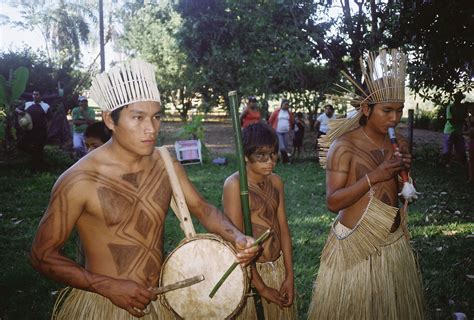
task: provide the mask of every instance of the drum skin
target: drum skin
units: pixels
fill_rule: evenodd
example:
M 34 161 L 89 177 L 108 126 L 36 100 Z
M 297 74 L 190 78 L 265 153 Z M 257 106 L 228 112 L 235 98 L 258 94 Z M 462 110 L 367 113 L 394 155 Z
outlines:
M 165 305 L 178 316 L 183 319 L 228 319 L 235 315 L 243 305 L 248 288 L 248 279 L 245 269 L 239 265 L 226 280 L 212 299 L 208 297 L 212 289 L 235 260 L 235 250 L 227 243 L 219 237 L 211 234 L 200 234 L 190 239 L 185 239 L 167 257 L 162 267 L 160 279 L 160 286 L 168 285 L 187 278 L 203 274 L 206 280 L 194 285 L 169 292 L 164 294 Z

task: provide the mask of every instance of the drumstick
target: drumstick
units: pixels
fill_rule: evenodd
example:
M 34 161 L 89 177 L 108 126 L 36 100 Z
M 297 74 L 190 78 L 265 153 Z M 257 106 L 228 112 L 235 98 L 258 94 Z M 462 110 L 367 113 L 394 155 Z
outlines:
M 200 274 L 200 275 L 185 279 L 165 286 L 152 288 L 151 291 L 157 295 L 161 294 L 178 289 L 196 284 L 204 280 L 205 278 L 203 274 Z
M 228 269 L 221 278 L 216 284 L 209 295 L 210 298 L 212 298 L 223 283 L 238 265 L 238 262 L 234 262 Z M 268 239 L 272 231 L 271 229 L 267 229 L 254 243 L 251 247 L 253 247 L 259 245 Z

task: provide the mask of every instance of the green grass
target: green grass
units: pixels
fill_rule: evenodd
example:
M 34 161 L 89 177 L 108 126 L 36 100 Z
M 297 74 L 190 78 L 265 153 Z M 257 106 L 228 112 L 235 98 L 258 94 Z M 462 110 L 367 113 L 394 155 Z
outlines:
M 437 153 L 430 149 L 418 150 L 413 175 L 417 178 L 418 188 L 422 193 L 417 203 L 410 207 L 410 227 L 412 234 L 412 242 L 419 256 L 427 302 L 427 314 L 431 318 L 449 319 L 451 312 L 458 311 L 466 313 L 469 319 L 473 317 L 474 295 L 473 282 L 465 276 L 474 273 L 472 259 L 474 259 L 473 240 L 465 237 L 474 232 L 473 212 L 474 198 L 464 181 L 465 176 L 461 169 L 456 167 L 448 172 L 436 165 Z M 51 169 L 48 173 L 32 175 L 27 171 L 28 162 L 20 155 L 14 160 L 0 165 L 0 253 L 0 319 L 48 319 L 54 302 L 53 292 L 62 286 L 46 279 L 33 270 L 28 261 L 28 252 L 36 227 L 47 204 L 51 188 L 58 175 L 72 162 L 55 148 L 49 148 L 47 154 Z M 275 169 L 285 182 L 287 214 L 293 238 L 295 274 L 300 318 L 304 320 L 311 296 L 311 289 L 319 263 L 319 257 L 325 242 L 330 224 L 335 215 L 328 212 L 325 206 L 325 178 L 324 171 L 307 159 L 291 165 L 279 166 Z M 227 166 L 197 165 L 185 167 L 189 176 L 201 193 L 212 203 L 220 207 L 223 181 L 237 168 L 235 157 L 229 155 L 230 162 Z M 175 217 L 171 214 L 166 218 L 165 249 L 168 253 L 183 237 Z M 74 257 L 74 246 L 71 242 L 64 251 Z M 199 232 L 204 230 L 198 226 Z

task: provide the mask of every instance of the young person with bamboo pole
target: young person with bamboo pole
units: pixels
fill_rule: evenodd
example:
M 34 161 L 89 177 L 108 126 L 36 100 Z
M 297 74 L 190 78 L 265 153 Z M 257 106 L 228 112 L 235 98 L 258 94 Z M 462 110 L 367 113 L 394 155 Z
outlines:
M 62 175 L 54 185 L 49 205 L 39 225 L 31 250 L 31 264 L 43 274 L 72 288 L 58 299 L 53 315 L 53 319 L 134 319 L 139 316 L 148 319 L 175 319 L 158 301 L 153 288 L 157 286 L 164 257 L 163 247 L 164 223 L 172 197 L 172 187 L 163 159 L 155 146 L 160 126 L 161 102 L 155 78 L 154 66 L 141 60 L 136 59 L 116 65 L 109 72 L 97 75 L 92 84 L 91 95 L 103 110 L 104 122 L 112 132 L 112 139 L 84 157 Z M 197 217 L 207 230 L 218 234 L 235 245 L 239 262 L 248 264 L 257 254 L 260 248 L 251 246 L 255 240 L 244 235 L 215 207 L 202 198 L 189 180 L 180 164 L 175 160 L 173 166 L 179 179 L 189 210 Z M 84 268 L 63 254 L 62 249 L 74 227 L 77 229 L 83 244 L 86 259 Z
M 406 207 L 399 209 L 399 194 L 404 184 L 399 178 L 400 172 L 409 170 L 412 161 L 408 146 L 399 135 L 400 149 L 393 150 L 388 135 L 389 128 L 394 128 L 399 122 L 403 112 L 406 56 L 397 50 L 388 51 L 382 50 L 367 56 L 366 61 L 361 61 L 367 91 L 349 76 L 350 81 L 359 88 L 360 94 L 357 98 L 360 107 L 357 116 L 331 121 L 329 132 L 321 141 L 322 145 L 329 149 L 326 165 L 326 196 L 328 209 L 338 214 L 321 255 L 320 267 L 314 288 L 308 319 L 423 319 L 423 292 L 420 273 L 409 240 Z
M 270 228 L 273 232 L 269 239 L 263 243 L 263 250 L 256 263 L 252 268 L 252 284 L 263 298 L 263 306 L 265 319 L 297 319 L 296 305 L 294 301 L 294 281 L 292 257 L 292 243 L 286 215 L 284 196 L 284 184 L 280 177 L 272 172 L 278 159 L 278 139 L 273 129 L 268 124 L 258 123 L 250 125 L 242 130 L 243 149 L 245 157 L 249 199 L 250 199 L 250 214 L 253 234 L 256 238 Z M 238 229 L 243 230 L 244 224 L 240 199 L 240 172 L 236 172 L 225 180 L 223 195 L 223 202 L 224 212 Z M 256 314 L 252 297 L 248 298 L 247 302 L 237 319 L 256 319 Z

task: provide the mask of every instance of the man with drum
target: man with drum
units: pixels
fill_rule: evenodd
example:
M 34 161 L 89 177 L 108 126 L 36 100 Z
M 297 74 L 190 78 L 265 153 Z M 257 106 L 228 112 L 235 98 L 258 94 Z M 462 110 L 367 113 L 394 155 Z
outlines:
M 92 83 L 91 96 L 102 108 L 106 125 L 112 132 L 112 138 L 104 145 L 91 152 L 62 174 L 54 185 L 48 207 L 39 225 L 31 250 L 31 262 L 34 267 L 48 277 L 73 288 L 59 297 L 53 316 L 58 319 L 130 319 L 134 316 L 146 319 L 164 319 L 170 316 L 156 300 L 156 296 L 150 289 L 157 286 L 163 259 L 163 241 L 164 223 L 171 199 L 172 189 L 163 161 L 155 146 L 160 126 L 161 103 L 152 65 L 136 59 L 129 62 L 117 65 L 108 72 L 98 75 Z M 206 202 L 190 182 L 183 168 L 175 160 L 174 167 L 184 193 L 186 204 L 207 230 L 218 234 L 235 245 L 238 251 L 237 258 L 240 263 L 247 263 L 255 257 L 259 249 L 252 246 L 253 239 L 245 236 L 215 207 Z M 84 268 L 62 254 L 62 249 L 73 228 L 77 229 L 84 246 L 86 261 Z

